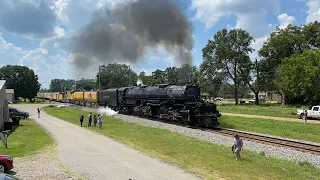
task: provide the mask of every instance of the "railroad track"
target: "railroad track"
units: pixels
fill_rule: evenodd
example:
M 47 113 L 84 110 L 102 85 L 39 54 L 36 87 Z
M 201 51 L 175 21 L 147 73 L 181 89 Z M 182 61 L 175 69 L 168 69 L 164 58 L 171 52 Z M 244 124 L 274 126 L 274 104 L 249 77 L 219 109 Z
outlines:
M 250 133 L 234 130 L 220 128 L 222 129 L 214 130 L 209 130 L 210 132 L 230 136 L 237 134 L 242 138 L 248 140 L 258 142 L 265 144 L 268 144 L 276 146 L 284 147 L 288 147 L 297 150 L 305 152 L 307 152 L 320 155 L 320 146 L 318 145 L 311 144 L 297 141 L 290 140 L 279 138 L 272 137 L 263 135 L 261 135 Z
M 246 140 L 253 141 L 265 144 L 276 146 L 292 148 L 292 149 L 315 154 L 320 155 L 320 146 L 312 144 L 296 141 L 279 138 L 272 137 L 268 136 L 255 134 L 246 132 L 229 129 L 220 128 L 218 129 L 208 129 L 200 127 L 193 126 L 185 124 L 180 124 L 176 122 L 172 121 L 167 121 L 167 120 L 144 117 L 134 115 L 130 115 L 119 113 L 119 114 L 128 116 L 132 116 L 146 119 L 154 121 L 166 123 L 179 126 L 205 131 L 207 132 L 220 134 L 228 136 L 233 136 L 237 134 L 242 138 Z M 76 105 L 78 107 L 82 107 L 84 106 L 80 106 Z

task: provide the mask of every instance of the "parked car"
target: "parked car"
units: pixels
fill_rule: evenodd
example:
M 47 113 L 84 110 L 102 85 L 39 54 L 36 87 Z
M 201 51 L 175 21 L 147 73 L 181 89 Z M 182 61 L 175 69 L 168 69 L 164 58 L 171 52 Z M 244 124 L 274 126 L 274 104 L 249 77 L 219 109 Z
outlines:
M 13 170 L 13 159 L 12 157 L 8 155 L 0 154 L 0 172 L 5 173 L 11 170 L 12 168 Z
M 307 118 L 309 118 L 320 119 L 320 105 L 316 106 L 314 106 L 309 110 L 307 110 Z M 298 109 L 297 112 L 297 116 L 298 114 L 299 118 L 303 118 L 304 114 L 304 112 L 305 110 Z
M 22 119 L 27 119 L 29 117 L 29 113 L 27 112 L 22 111 L 15 108 L 11 108 L 10 106 L 9 111 L 9 115 L 12 119 L 12 117 L 16 117 L 18 116 Z
M 214 101 L 222 101 L 224 99 L 220 97 L 216 97 L 215 99 L 214 97 Z
M 12 175 L 4 173 L 0 173 L 0 180 L 21 180 L 19 178 L 15 177 Z

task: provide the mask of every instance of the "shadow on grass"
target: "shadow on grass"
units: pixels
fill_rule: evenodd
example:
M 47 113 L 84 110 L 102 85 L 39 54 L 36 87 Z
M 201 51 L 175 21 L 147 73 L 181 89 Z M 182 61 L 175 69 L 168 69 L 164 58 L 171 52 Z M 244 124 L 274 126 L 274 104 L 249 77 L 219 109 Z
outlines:
M 20 126 L 24 126 L 22 125 L 14 125 L 13 124 L 12 129 L 8 134 L 8 138 L 12 133 L 14 133 L 16 129 Z

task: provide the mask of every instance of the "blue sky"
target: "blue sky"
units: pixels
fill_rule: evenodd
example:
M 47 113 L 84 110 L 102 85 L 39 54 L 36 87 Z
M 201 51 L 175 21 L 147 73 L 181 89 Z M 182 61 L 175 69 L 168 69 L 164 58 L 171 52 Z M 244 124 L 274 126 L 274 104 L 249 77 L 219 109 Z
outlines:
M 91 15 L 94 10 L 111 4 L 122 2 L 123 0 L 14 0 L 0 0 L 0 66 L 9 65 L 24 65 L 33 69 L 39 77 L 39 81 L 43 87 L 48 88 L 52 78 L 93 78 L 98 68 L 98 64 L 93 64 L 85 70 L 78 70 L 73 66 L 70 49 L 68 41 L 90 22 Z M 202 56 L 201 51 L 209 39 L 218 31 L 224 28 L 241 28 L 247 30 L 257 41 L 251 45 L 257 51 L 268 36 L 278 25 L 281 29 L 289 24 L 299 25 L 318 20 L 320 20 L 320 0 L 270 0 L 266 1 L 252 0 L 179 0 L 187 7 L 185 11 L 186 15 L 193 25 L 193 34 L 195 41 L 193 55 L 193 64 L 199 66 L 202 60 Z M 173 56 L 160 47 L 159 49 L 149 51 L 135 64 L 130 64 L 133 69 L 138 73 L 144 71 L 150 73 L 156 69 L 164 69 L 169 66 L 174 65 L 176 61 Z M 257 54 L 252 52 L 251 57 L 256 58 Z

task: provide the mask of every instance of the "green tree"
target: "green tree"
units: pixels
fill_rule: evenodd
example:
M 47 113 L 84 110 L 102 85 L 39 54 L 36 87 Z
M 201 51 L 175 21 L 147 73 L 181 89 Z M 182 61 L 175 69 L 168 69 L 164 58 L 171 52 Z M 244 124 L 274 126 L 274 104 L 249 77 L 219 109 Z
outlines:
M 159 69 L 158 69 L 153 72 L 152 73 L 152 78 L 157 82 L 161 84 L 167 82 L 166 78 L 166 74 L 165 71 L 163 71 Z
M 247 81 L 250 73 L 251 66 L 248 66 L 251 62 L 248 54 L 254 50 L 250 46 L 254 39 L 249 33 L 244 30 L 240 29 L 234 29 L 229 31 L 224 29 L 218 32 L 214 35 L 212 40 L 209 40 L 206 46 L 202 51 L 204 60 L 213 61 L 212 64 L 216 72 L 221 72 L 224 76 L 224 81 L 227 82 L 231 81 L 233 83 L 235 99 L 235 103 L 238 104 L 239 96 L 239 86 L 243 81 Z
M 281 63 L 282 59 L 289 57 L 295 53 L 301 53 L 305 46 L 305 41 L 301 33 L 302 29 L 299 27 L 290 25 L 283 29 L 277 28 L 275 32 L 272 32 L 267 40 L 259 51 L 259 55 L 263 58 L 260 62 L 261 71 L 260 72 L 260 82 L 262 90 L 267 91 L 276 91 L 281 92 L 281 88 L 280 85 L 282 80 L 280 75 L 278 72 L 279 67 Z M 283 100 L 281 101 L 285 104 L 284 94 L 282 91 Z
M 213 58 L 209 59 L 204 59 L 202 63 L 200 65 L 200 69 L 198 79 L 198 84 L 202 91 L 207 92 L 210 96 L 214 96 L 215 97 L 219 96 L 219 91 L 223 82 L 223 73 L 217 71 L 217 70 L 214 64 Z
M 144 71 L 140 72 L 139 76 L 138 76 L 141 81 L 142 79 L 143 84 L 146 85 L 150 86 L 151 85 L 159 84 L 161 83 L 160 79 L 154 79 L 151 75 L 149 76 L 146 75 Z
M 320 100 L 320 75 L 320 49 L 316 50 L 306 50 L 301 54 L 294 54 L 292 57 L 283 59 L 281 66 L 281 74 L 283 77 L 283 83 L 281 84 L 284 92 L 292 98 L 297 97 L 302 97 L 304 102 L 310 102 L 314 100 Z
M 53 92 L 59 92 L 68 91 L 72 90 L 75 86 L 75 84 L 76 84 L 74 79 L 66 79 L 68 80 L 62 79 L 52 79 L 50 85 L 50 91 Z
M 98 89 L 97 88 L 97 84 L 95 79 L 86 79 L 82 78 L 82 79 L 76 81 L 76 89 L 83 89 L 87 91 L 94 90 Z
M 165 74 L 167 83 L 171 83 L 176 84 L 178 83 L 179 75 L 179 71 L 177 70 L 180 70 L 176 67 L 169 67 L 165 70 Z
M 100 71 L 101 72 L 96 75 L 97 79 L 99 79 L 99 74 L 100 74 L 100 77 L 101 89 L 112 88 L 116 88 L 129 86 L 136 85 L 138 78 L 137 74 L 128 66 L 124 64 L 112 63 L 114 64 L 109 64 L 105 67 L 104 65 L 100 67 Z M 96 82 L 99 83 L 99 80 Z
M 25 66 L 13 65 L 15 66 L 9 65 L 0 68 L 0 79 L 2 79 L 6 80 L 6 87 L 9 89 L 14 89 L 15 93 L 15 98 L 20 97 L 24 98 L 25 100 L 28 99 L 32 102 L 34 97 L 38 94 L 37 93 L 40 89 L 41 84 L 38 81 L 38 76 L 36 75 L 35 74 L 33 70 Z
M 197 81 L 197 68 L 188 64 L 184 64 L 179 68 L 178 69 L 177 73 L 178 75 L 178 80 L 177 84 L 179 85 L 183 85 L 192 83 L 196 83 Z
M 280 92 L 282 95 L 282 103 L 285 104 L 285 100 L 286 98 L 285 94 L 282 90 L 281 85 L 283 81 L 280 71 L 280 66 L 283 59 L 291 57 L 293 54 L 302 53 L 306 49 L 316 49 L 320 47 L 320 23 L 316 21 L 317 22 L 310 23 L 300 27 L 296 26 L 289 25 L 287 28 L 283 29 L 278 28 L 270 34 L 270 36 L 259 51 L 259 55 L 263 58 L 260 62 L 260 71 L 259 73 L 261 90 L 267 91 L 271 90 Z

